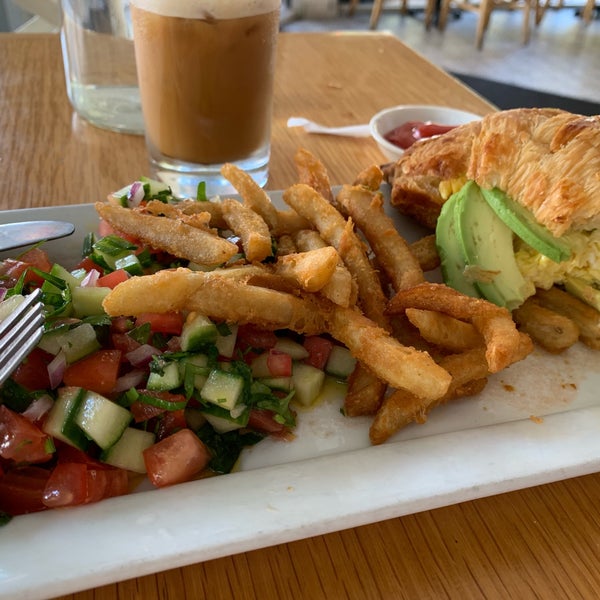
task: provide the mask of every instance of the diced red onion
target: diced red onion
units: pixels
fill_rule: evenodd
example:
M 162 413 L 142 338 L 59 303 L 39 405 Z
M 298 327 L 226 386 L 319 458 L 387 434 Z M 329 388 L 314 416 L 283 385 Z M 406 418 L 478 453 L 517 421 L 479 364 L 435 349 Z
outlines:
M 155 347 L 149 344 L 142 344 L 142 345 L 126 354 L 125 357 L 133 366 L 138 367 L 146 366 L 151 361 L 153 356 L 157 354 L 161 354 L 161 351 Z
M 133 387 L 137 387 L 139 385 L 144 381 L 147 376 L 146 372 L 142 370 L 137 369 L 129 372 L 122 376 L 117 379 L 115 386 L 112 391 L 116 393 L 125 391 Z
M 79 285 L 82 287 L 95 287 L 100 276 L 100 272 L 95 269 L 91 269 L 86 275 Z
M 128 206 L 131 208 L 139 206 L 139 205 L 144 198 L 145 194 L 142 182 L 136 181 L 132 184 L 128 193 L 127 198 Z
M 54 389 L 58 387 L 62 381 L 67 364 L 65 353 L 61 350 L 52 360 L 47 367 L 51 389 Z
M 54 401 L 50 395 L 45 394 L 35 399 L 22 414 L 26 418 L 33 423 L 39 422 L 49 411 L 53 407 Z

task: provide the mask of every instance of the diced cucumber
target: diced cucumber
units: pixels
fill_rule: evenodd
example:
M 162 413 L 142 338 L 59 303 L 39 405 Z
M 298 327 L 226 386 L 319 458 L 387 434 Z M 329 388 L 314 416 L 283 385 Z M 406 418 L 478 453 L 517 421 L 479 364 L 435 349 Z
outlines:
M 304 346 L 300 344 L 289 338 L 283 337 L 279 338 L 274 347 L 277 351 L 289 354 L 293 360 L 302 360 L 308 357 L 309 353 Z
M 60 265 L 55 263 L 50 270 L 50 274 L 65 281 L 72 290 L 79 286 L 83 277 L 79 278 Z M 56 293 L 61 292 L 58 288 L 48 281 L 44 281 L 42 285 L 42 290 L 45 292 L 50 291 Z
M 155 440 L 155 434 L 151 432 L 133 428 L 127 427 L 117 442 L 101 454 L 101 460 L 106 463 L 116 467 L 138 473 L 146 473 L 146 468 L 143 456 L 143 451 L 154 444 Z
M 173 389 L 180 386 L 183 382 L 183 378 L 180 371 L 179 364 L 176 362 L 169 362 L 164 367 L 162 373 L 151 372 L 148 378 L 147 384 L 147 388 L 151 390 L 162 391 L 172 390 Z
M 218 334 L 215 343 L 220 356 L 228 358 L 232 357 L 234 352 L 237 339 L 238 325 L 236 324 L 227 324 L 230 333 L 227 335 Z
M 89 445 L 89 440 L 84 433 L 75 422 L 75 416 L 79 409 L 85 395 L 85 390 L 78 387 L 64 387 L 59 389 L 58 396 L 43 425 L 44 432 L 56 439 L 60 440 L 82 450 L 86 450 Z
M 25 300 L 24 295 L 16 294 L 0 302 L 0 322 L 6 318 L 15 311 L 20 304 Z
M 144 185 L 145 197 L 155 196 L 166 193 L 171 194 L 171 187 L 163 182 L 144 176 L 140 176 L 140 180 Z
M 132 275 L 143 275 L 144 271 L 139 259 L 135 254 L 129 254 L 125 256 L 116 260 L 115 263 L 115 270 L 123 269 Z
M 354 369 L 356 364 L 356 360 L 345 346 L 334 345 L 328 358 L 325 368 L 325 372 L 335 377 L 343 379 L 347 379 Z
M 294 399 L 304 406 L 311 406 L 321 392 L 325 378 L 325 372 L 311 365 L 300 363 L 294 363 L 292 377 L 293 384 L 295 392 Z
M 239 414 L 233 417 L 229 411 L 218 406 L 211 405 L 206 407 L 202 411 L 204 416 L 216 432 L 221 434 L 245 427 L 248 423 L 250 410 L 246 408 Z
M 272 389 L 274 389 L 288 392 L 293 389 L 293 382 L 292 377 L 266 377 L 260 379 L 260 382 Z
M 92 325 L 88 323 L 83 323 L 75 327 L 67 330 L 58 329 L 44 334 L 38 344 L 41 349 L 51 354 L 56 355 L 62 350 L 68 363 L 72 363 L 97 350 L 101 347 L 97 339 L 96 333 Z
M 88 316 L 100 315 L 105 314 L 102 304 L 103 300 L 112 289 L 108 287 L 92 286 L 87 287 L 75 287 L 72 291 L 72 303 L 75 316 L 81 318 Z
M 86 391 L 84 398 L 75 417 L 75 421 L 83 431 L 103 449 L 106 450 L 116 443 L 130 423 L 132 416 L 128 410 L 96 392 Z
M 200 391 L 206 382 L 211 369 L 208 365 L 208 357 L 203 354 L 195 354 L 183 358 L 179 363 L 180 374 L 187 387 L 190 383 L 193 387 Z
M 218 331 L 216 325 L 207 317 L 203 315 L 195 313 L 190 313 L 186 319 L 182 330 L 181 339 L 181 347 L 183 351 L 193 351 L 200 350 L 206 343 L 214 344 L 217 338 Z
M 220 369 L 213 369 L 210 373 L 206 382 L 201 392 L 201 397 L 206 401 L 228 410 L 233 409 L 237 404 L 243 390 L 244 384 L 244 379 L 239 375 L 231 372 L 227 372 Z

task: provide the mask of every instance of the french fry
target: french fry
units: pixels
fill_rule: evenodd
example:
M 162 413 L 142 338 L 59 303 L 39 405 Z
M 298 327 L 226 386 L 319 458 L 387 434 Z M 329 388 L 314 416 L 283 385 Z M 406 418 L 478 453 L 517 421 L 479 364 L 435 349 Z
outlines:
M 344 400 L 344 414 L 349 417 L 364 416 L 374 415 L 379 409 L 382 403 L 387 386 L 385 382 L 373 376 L 371 372 L 365 369 L 364 365 L 358 363 L 357 366 L 349 377 L 347 391 Z
M 107 203 L 97 202 L 95 207 L 99 215 L 119 231 L 134 236 L 142 242 L 155 248 L 162 249 L 176 256 L 181 257 L 200 264 L 212 266 L 221 264 L 227 261 L 238 252 L 237 246 L 209 231 L 191 226 L 178 219 L 151 215 L 132 209 L 122 207 Z
M 104 300 L 104 310 L 111 316 L 127 315 L 134 316 L 147 312 L 195 311 L 216 319 L 243 324 L 251 323 L 270 329 L 289 328 L 300 333 L 319 334 L 326 330 L 326 316 L 313 297 L 299 298 L 290 294 L 241 282 L 238 277 L 227 276 L 228 269 L 209 272 L 191 271 L 183 267 L 173 270 L 160 271 L 150 276 L 134 277 L 115 287 Z
M 222 205 L 220 201 L 197 201 L 187 199 L 189 200 L 184 200 L 177 204 L 179 211 L 185 215 L 191 215 L 199 213 L 208 213 L 210 216 L 210 223 L 211 227 L 222 229 L 224 229 L 228 226 L 223 218 Z
M 373 192 L 377 192 L 380 188 L 383 181 L 383 173 L 380 167 L 376 165 L 371 165 L 359 173 L 356 178 L 353 185 L 356 186 L 361 186 Z
M 399 292 L 390 300 L 387 310 L 389 314 L 403 313 L 406 308 L 416 308 L 440 312 L 460 320 L 471 322 L 484 338 L 486 346 L 486 356 L 490 372 L 497 372 L 514 362 L 514 357 L 521 344 L 521 338 L 514 322 L 508 310 L 497 306 L 487 301 L 466 296 L 442 284 L 424 283 Z
M 347 307 L 355 305 L 357 301 L 357 287 L 350 273 L 338 254 L 338 262 L 330 281 L 319 291 L 322 295 L 336 304 Z M 295 243 L 300 251 L 308 251 L 326 247 L 326 243 L 315 230 L 300 230 L 294 235 Z
M 234 233 L 240 237 L 246 258 L 250 262 L 259 262 L 272 255 L 272 242 L 270 232 L 268 226 L 260 215 L 249 208 L 232 199 L 224 199 L 222 202 L 223 217 L 228 226 Z
M 283 278 L 296 282 L 301 289 L 310 292 L 317 292 L 330 282 L 338 263 L 339 257 L 336 250 L 330 246 L 280 257 L 275 264 L 275 273 Z
M 489 372 L 485 346 L 479 346 L 460 353 L 452 354 L 441 358 L 439 364 L 450 374 L 452 379 L 446 393 L 440 398 L 433 400 L 428 400 L 403 389 L 397 390 L 385 399 L 370 427 L 369 436 L 372 444 L 381 444 L 403 427 L 412 422 L 424 423 L 429 412 L 437 406 L 455 399 L 480 393 L 486 385 Z M 515 362 L 522 360 L 531 352 L 531 343 L 529 337 L 520 333 L 518 347 L 513 357 Z
M 436 245 L 435 233 L 430 235 L 425 236 L 409 245 L 412 253 L 417 260 L 421 268 L 425 272 L 432 271 L 440 266 L 440 260 Z
M 513 318 L 521 330 L 529 334 L 535 342 L 551 353 L 560 353 L 573 345 L 578 341 L 580 333 L 579 328 L 573 320 L 541 305 L 535 297 L 530 297 L 520 307 L 513 311 Z
M 238 167 L 230 163 L 226 163 L 221 168 L 222 175 L 231 183 L 241 196 L 245 206 L 260 215 L 267 224 L 273 235 L 278 236 L 285 233 L 289 234 L 308 226 L 308 222 L 292 211 L 279 211 L 272 203 L 267 193 L 245 172 Z
M 347 347 L 355 357 L 365 365 L 373 374 L 393 387 L 406 389 L 424 398 L 437 399 L 447 392 L 451 377 L 444 369 L 435 363 L 429 354 L 401 344 L 385 330 L 377 326 L 358 311 L 335 306 L 328 319 L 328 332 Z
M 336 248 L 357 285 L 359 302 L 365 314 L 382 328 L 389 332 L 391 326 L 384 312 L 386 300 L 378 277 L 371 265 L 361 242 L 354 232 L 352 221 L 346 222 L 343 216 L 315 190 L 305 184 L 296 184 L 284 192 L 284 201 L 300 214 L 312 222 L 325 241 Z M 368 400 L 364 392 L 355 396 L 351 384 L 346 398 L 353 400 L 353 407 L 346 406 L 346 410 L 359 412 L 368 410 L 381 402 L 383 393 L 382 386 L 376 381 L 376 374 L 369 368 L 370 373 L 356 374 L 352 381 L 363 381 L 370 376 L 373 385 L 364 387 L 370 390 L 373 397 Z M 356 402 L 359 397 L 365 401 L 365 409 L 357 409 Z M 364 369 L 360 359 L 355 368 L 360 371 Z
M 296 153 L 294 157 L 299 182 L 310 186 L 326 200 L 331 203 L 335 203 L 328 174 L 322 162 L 307 150 L 301 147 Z
M 405 312 L 410 322 L 419 329 L 421 336 L 430 343 L 452 352 L 460 352 L 483 345 L 483 339 L 481 335 L 472 324 L 454 318 L 439 312 L 411 308 L 407 308 Z
M 425 281 L 423 272 L 405 240 L 399 234 L 391 218 L 383 210 L 383 195 L 360 186 L 343 186 L 337 197 L 338 202 L 347 215 L 351 217 L 366 237 L 377 258 L 378 263 L 384 271 L 396 291 L 416 285 Z
M 573 320 L 580 330 L 580 338 L 583 343 L 594 349 L 600 349 L 600 313 L 592 307 L 568 293 L 556 287 L 553 287 L 548 290 L 538 289 L 535 296 L 542 306 Z
M 268 195 L 254 180 L 251 176 L 236 166 L 230 163 L 226 163 L 221 168 L 221 173 L 233 186 L 242 197 L 244 205 L 261 216 L 271 230 L 276 229 L 278 225 L 278 219 L 277 210 L 273 205 Z
M 287 256 L 285 255 L 296 253 L 298 249 L 291 234 L 283 234 L 277 238 L 276 256 Z
M 370 427 L 369 435 L 371 443 L 375 445 L 383 443 L 403 427 L 412 422 L 424 423 L 429 412 L 435 407 L 470 392 L 477 393 L 485 386 L 488 373 L 488 368 L 484 347 L 480 346 L 462 353 L 450 355 L 441 359 L 440 364 L 451 376 L 451 382 L 445 394 L 439 398 L 431 400 L 425 399 L 406 390 L 397 390 L 385 399 L 381 408 L 377 413 Z
M 384 314 L 386 299 L 384 295 L 378 278 L 370 264 L 362 244 L 352 229 L 352 223 L 345 220 L 342 215 L 315 190 L 304 184 L 296 184 L 287 189 L 283 195 L 284 201 L 302 216 L 311 221 L 319 232 L 324 240 L 338 251 L 348 269 L 357 282 L 358 288 L 359 300 L 366 315 L 379 325 L 389 330 L 389 323 Z

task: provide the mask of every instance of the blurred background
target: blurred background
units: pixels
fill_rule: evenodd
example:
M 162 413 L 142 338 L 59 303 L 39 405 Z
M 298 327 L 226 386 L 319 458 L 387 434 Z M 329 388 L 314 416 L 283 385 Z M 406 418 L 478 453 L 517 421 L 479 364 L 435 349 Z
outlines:
M 549 103 L 586 114 L 600 114 L 600 0 L 491 0 L 493 6 L 481 48 L 477 48 L 476 37 L 478 21 L 482 18 L 479 1 L 450 0 L 283 0 L 281 30 L 290 31 L 388 31 L 441 68 L 457 76 L 502 108 Z M 58 31 L 60 24 L 59 0 L 0 0 L 0 31 L 26 33 L 44 31 Z M 440 10 L 448 3 L 448 18 L 443 31 L 438 27 Z M 529 13 L 529 41 L 523 42 L 524 9 Z M 426 8 L 431 8 L 431 23 L 426 26 Z M 381 63 L 373 68 L 385 68 L 385 56 Z M 375 14 L 379 9 L 380 13 L 374 25 Z M 522 8 L 529 1 L 529 9 Z M 390 77 L 402 75 L 390 73 Z

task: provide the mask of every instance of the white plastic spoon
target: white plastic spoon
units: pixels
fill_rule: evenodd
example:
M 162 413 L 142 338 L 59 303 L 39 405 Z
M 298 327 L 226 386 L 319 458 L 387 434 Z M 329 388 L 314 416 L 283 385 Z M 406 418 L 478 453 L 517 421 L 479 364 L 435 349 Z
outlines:
M 287 127 L 301 127 L 308 133 L 312 133 L 333 135 L 353 137 L 370 137 L 370 129 L 368 124 L 355 125 L 338 127 L 330 127 L 324 126 L 301 117 L 290 117 L 287 122 Z

